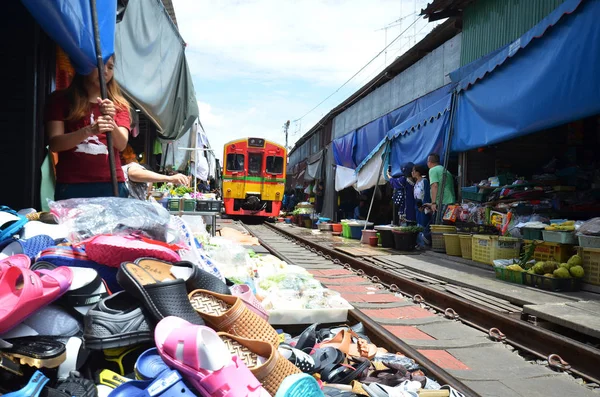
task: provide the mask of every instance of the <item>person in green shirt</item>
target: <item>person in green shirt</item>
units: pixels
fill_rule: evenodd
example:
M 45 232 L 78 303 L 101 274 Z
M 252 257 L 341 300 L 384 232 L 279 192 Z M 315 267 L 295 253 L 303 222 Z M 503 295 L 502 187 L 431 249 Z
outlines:
M 427 157 L 427 165 L 429 169 L 429 177 L 432 202 L 431 207 L 434 212 L 437 210 L 437 203 L 439 198 L 440 188 L 444 173 L 446 173 L 446 177 L 444 187 L 442 203 L 444 206 L 446 205 L 455 203 L 454 182 L 452 174 L 443 167 L 440 163 L 440 158 L 438 154 L 432 153 Z

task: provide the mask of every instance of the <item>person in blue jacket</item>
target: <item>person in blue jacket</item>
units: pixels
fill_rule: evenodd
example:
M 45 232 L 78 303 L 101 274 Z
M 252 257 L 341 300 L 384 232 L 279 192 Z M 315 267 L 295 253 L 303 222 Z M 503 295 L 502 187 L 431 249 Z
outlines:
M 414 164 L 412 163 L 407 163 L 402 169 L 402 175 L 394 178 L 388 170 L 388 179 L 391 185 L 394 189 L 392 199 L 397 208 L 400 224 L 404 220 L 412 222 L 416 222 L 416 211 L 413 188 L 414 182 L 411 175 Z

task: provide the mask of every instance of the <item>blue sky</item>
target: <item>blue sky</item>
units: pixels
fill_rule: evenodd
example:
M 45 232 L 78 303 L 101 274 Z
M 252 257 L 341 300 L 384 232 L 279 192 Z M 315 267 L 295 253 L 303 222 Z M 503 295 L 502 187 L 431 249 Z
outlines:
M 204 0 L 173 0 L 180 32 L 187 44 L 186 54 L 192 75 L 200 110 L 200 119 L 216 154 L 221 157 L 224 143 L 234 139 L 250 136 L 262 137 L 283 144 L 285 140 L 282 127 L 286 120 L 297 120 L 333 92 L 385 47 L 386 31 L 381 29 L 401 19 L 386 30 L 388 44 L 419 17 L 414 13 L 425 6 L 427 0 L 312 0 L 295 1 L 275 0 L 214 1 Z M 290 146 L 315 124 L 321 117 L 367 82 L 384 68 L 386 60 L 382 54 L 367 68 L 329 100 L 298 122 L 292 122 L 289 133 Z M 434 25 L 421 18 L 387 52 L 387 64 L 427 34 Z

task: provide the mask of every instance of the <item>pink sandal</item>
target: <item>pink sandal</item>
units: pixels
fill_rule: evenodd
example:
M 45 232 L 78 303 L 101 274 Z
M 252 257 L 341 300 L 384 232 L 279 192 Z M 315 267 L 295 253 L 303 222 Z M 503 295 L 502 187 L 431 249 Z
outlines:
M 195 325 L 177 317 L 170 316 L 165 318 L 158 323 L 155 330 L 155 341 L 159 354 L 168 366 L 179 371 L 185 379 L 189 381 L 195 389 L 203 395 L 218 397 L 270 397 L 268 393 L 244 363 L 236 356 L 232 357 L 227 347 L 215 331 L 208 327 Z
M 14 266 L 19 267 L 23 269 L 29 269 L 31 264 L 30 258 L 24 254 L 16 254 L 4 259 L 0 260 L 0 278 L 10 267 Z
M 13 328 L 41 308 L 49 304 L 69 290 L 73 277 L 73 273 L 69 267 L 59 267 L 51 271 L 45 270 L 34 271 L 11 265 L 2 275 L 0 279 L 0 334 Z

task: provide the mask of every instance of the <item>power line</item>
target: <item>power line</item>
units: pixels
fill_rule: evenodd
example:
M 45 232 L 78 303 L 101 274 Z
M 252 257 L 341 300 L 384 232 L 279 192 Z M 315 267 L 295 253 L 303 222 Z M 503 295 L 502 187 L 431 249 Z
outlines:
M 302 119 L 312 112 L 338 92 L 368 66 L 383 53 L 395 42 L 407 31 L 421 18 L 417 17 L 408 27 L 395 38 L 383 49 L 358 71 L 331 94 L 310 110 L 299 118 L 294 120 L 294 122 L 298 121 Z

